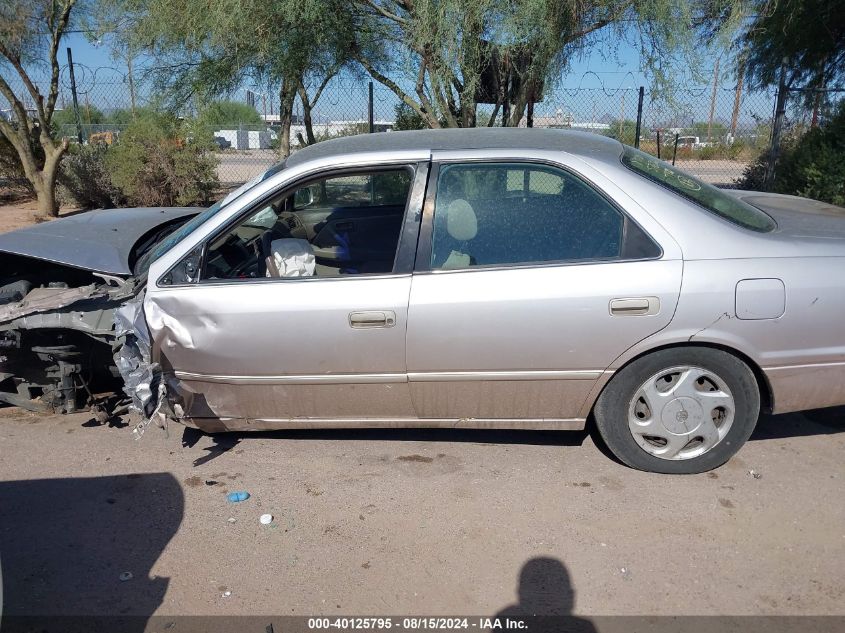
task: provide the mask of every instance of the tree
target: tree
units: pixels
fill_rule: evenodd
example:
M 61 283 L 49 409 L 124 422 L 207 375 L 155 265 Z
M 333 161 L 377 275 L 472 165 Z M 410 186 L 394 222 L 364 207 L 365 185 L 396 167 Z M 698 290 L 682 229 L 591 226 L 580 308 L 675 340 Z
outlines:
M 634 145 L 636 141 L 636 121 L 628 119 L 615 119 L 610 122 L 606 135 L 628 145 Z
M 214 101 L 203 106 L 199 109 L 198 120 L 201 126 L 219 128 L 227 126 L 236 126 L 240 124 L 257 125 L 264 122 L 255 108 L 245 103 L 228 100 Z
M 188 0 L 178 3 L 167 0 L 106 0 L 110 15 L 117 13 L 130 17 L 135 27 L 125 35 L 136 50 L 143 50 L 156 57 L 162 71 L 157 77 L 159 85 L 167 88 L 174 102 L 183 103 L 195 97 L 201 101 L 227 94 L 248 81 L 259 86 L 279 86 L 281 132 L 280 137 L 281 153 L 286 156 L 289 151 L 293 104 L 299 94 L 308 113 L 325 85 L 324 80 L 345 63 L 354 26 L 344 0 L 245 0 L 209 3 L 205 0 Z M 307 87 L 317 85 L 316 91 L 309 99 Z
M 841 0 L 756 0 L 756 17 L 751 21 L 738 41 L 738 48 L 745 57 L 745 72 L 752 89 L 777 85 L 780 79 L 781 67 L 785 65 L 787 86 L 793 88 L 822 88 L 833 81 L 845 79 L 845 15 Z
M 394 93 L 430 127 L 471 127 L 477 125 L 477 103 L 491 101 L 495 108 L 488 122 L 493 126 L 501 109 L 503 125 L 517 126 L 523 118 L 529 102 L 538 101 L 573 58 L 602 38 L 606 42 L 632 39 L 637 42 L 651 72 L 658 78 L 665 78 L 664 68 L 680 54 L 692 55 L 693 39 L 691 35 L 710 13 L 730 0 L 587 0 L 580 2 L 564 0 L 350 0 L 358 15 L 358 33 L 353 53 L 357 61 L 377 80 Z M 406 73 L 407 81 L 397 80 L 396 72 Z M 734 21 L 725 19 L 722 27 L 732 28 Z
M 726 125 L 718 121 L 715 121 L 710 124 L 706 121 L 699 121 L 693 123 L 691 132 L 700 139 L 719 138 L 724 139 L 728 131 Z
M 39 213 L 58 216 L 58 205 L 55 193 L 59 164 L 68 147 L 67 139 L 57 140 L 53 135 L 53 117 L 59 92 L 59 79 L 60 67 L 58 59 L 59 46 L 70 24 L 73 11 L 80 12 L 79 3 L 83 0 L 4 0 L 0 7 L 0 93 L 9 103 L 14 117 L 9 122 L 0 117 L 0 132 L 14 148 L 20 160 L 25 175 L 37 197 Z M 45 92 L 38 84 L 31 70 L 39 62 L 46 63 L 50 73 Z
M 394 130 L 400 131 L 407 130 L 416 130 L 425 129 L 426 125 L 422 117 L 418 114 L 409 106 L 403 102 L 395 105 L 395 119 Z
M 73 109 L 68 108 L 54 111 L 52 122 L 56 130 L 60 132 L 63 126 L 75 126 L 76 122 L 76 116 Z M 106 120 L 105 115 L 95 106 L 80 107 L 80 120 L 83 125 L 98 124 L 103 124 Z

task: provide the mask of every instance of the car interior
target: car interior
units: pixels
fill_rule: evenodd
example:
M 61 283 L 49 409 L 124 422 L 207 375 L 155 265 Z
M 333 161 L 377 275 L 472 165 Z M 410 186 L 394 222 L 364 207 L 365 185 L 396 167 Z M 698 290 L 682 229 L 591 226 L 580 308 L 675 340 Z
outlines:
M 611 204 L 585 184 L 564 172 L 538 165 L 489 164 L 485 165 L 449 165 L 442 168 L 439 176 L 434 221 L 432 268 L 439 269 L 536 262 L 615 258 L 619 256 L 623 238 L 624 217 Z
M 254 210 L 234 228 L 224 233 L 210 244 L 205 258 L 203 279 L 243 279 L 267 277 L 336 277 L 345 275 L 387 273 L 392 272 L 412 177 L 411 169 L 400 168 L 381 171 L 332 176 L 312 182 L 292 192 L 288 192 Z

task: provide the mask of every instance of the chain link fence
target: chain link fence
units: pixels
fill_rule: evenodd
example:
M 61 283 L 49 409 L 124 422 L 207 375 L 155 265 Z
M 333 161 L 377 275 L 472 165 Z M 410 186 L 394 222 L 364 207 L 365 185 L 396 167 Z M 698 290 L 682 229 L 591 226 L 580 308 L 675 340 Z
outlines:
M 770 147 L 776 95 L 774 91 L 748 92 L 739 87 L 696 87 L 680 85 L 670 92 L 657 92 L 635 86 L 614 88 L 567 88 L 565 84 L 547 92 L 522 121 L 521 126 L 580 130 L 612 137 L 666 160 L 706 181 L 722 187 L 735 187 L 749 165 Z M 115 143 L 140 110 L 163 108 L 162 96 L 153 89 L 152 84 L 113 67 L 92 68 L 75 63 L 76 109 L 67 66 L 62 69 L 54 126 L 57 134 L 81 143 Z M 298 98 L 294 104 L 291 132 L 291 151 L 295 151 L 307 141 L 306 120 L 310 117 L 312 134 L 317 141 L 367 132 L 386 133 L 402 127 L 398 97 L 384 86 L 356 76 L 341 74 L 328 81 L 318 101 L 306 110 Z M 230 99 L 251 105 L 258 116 L 249 122 L 233 121 L 208 128 L 216 146 L 218 179 L 225 188 L 236 187 L 278 161 L 281 135 L 278 94 L 253 87 L 230 94 Z M 819 100 L 803 92 L 787 99 L 787 124 L 811 124 L 827 111 Z M 479 106 L 479 122 L 489 121 L 493 106 Z M 0 116 L 13 120 L 8 103 L 0 96 Z M 821 102 L 826 107 L 842 93 L 827 93 Z M 187 103 L 179 114 L 190 116 L 194 109 Z M 23 86 L 12 85 L 17 95 L 26 95 Z M 501 125 L 500 116 L 492 124 Z

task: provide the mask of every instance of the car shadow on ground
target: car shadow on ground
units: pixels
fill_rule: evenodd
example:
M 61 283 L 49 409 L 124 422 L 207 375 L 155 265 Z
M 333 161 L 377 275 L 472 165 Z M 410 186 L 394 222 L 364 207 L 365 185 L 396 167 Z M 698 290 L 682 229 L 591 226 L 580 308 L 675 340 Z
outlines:
M 209 435 L 213 445 L 202 449 L 206 454 L 194 460 L 194 466 L 200 466 L 229 451 L 243 441 L 253 439 L 375 441 L 472 443 L 479 444 L 509 444 L 555 446 L 581 446 L 589 436 L 601 452 L 618 463 L 596 431 L 594 421 L 590 418 L 584 431 L 508 430 L 478 429 L 417 429 L 413 428 L 369 429 L 303 429 L 255 432 L 241 432 Z M 799 413 L 761 416 L 749 441 L 767 440 L 845 432 L 845 407 L 836 407 Z M 182 445 L 188 448 L 194 447 L 206 434 L 196 429 L 186 427 L 183 432 Z
M 0 507 L 3 513 L 0 528 L 0 568 L 2 572 L 2 629 L 4 633 L 11 631 L 91 631 L 98 630 L 143 631 L 149 618 L 162 603 L 170 579 L 152 575 L 150 571 L 182 523 L 185 505 L 182 487 L 170 473 L 145 473 L 102 477 L 7 481 L 0 482 Z
M 774 415 L 761 415 L 754 432 L 749 440 L 766 440 L 818 435 L 825 435 L 845 432 L 845 407 L 830 407 L 832 408 L 819 409 L 798 413 Z
M 209 436 L 214 444 L 203 449 L 207 454 L 194 460 L 194 466 L 200 466 L 231 450 L 241 442 L 259 439 L 306 441 L 330 441 L 334 440 L 371 442 L 376 441 L 469 443 L 485 445 L 510 444 L 565 446 L 580 446 L 589 437 L 589 431 L 537 431 L 491 429 L 403 428 L 307 429 L 291 429 L 275 431 L 245 432 L 234 432 L 218 434 L 208 434 L 193 428 L 185 427 L 182 439 L 183 447 L 192 448 L 204 437 Z

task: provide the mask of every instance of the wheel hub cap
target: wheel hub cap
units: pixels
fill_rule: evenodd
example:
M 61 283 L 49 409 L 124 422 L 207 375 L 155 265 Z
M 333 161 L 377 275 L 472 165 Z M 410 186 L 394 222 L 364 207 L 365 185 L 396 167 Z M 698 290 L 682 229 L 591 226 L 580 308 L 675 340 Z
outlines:
M 669 401 L 664 405 L 660 415 L 662 423 L 667 432 L 677 435 L 683 435 L 693 432 L 700 427 L 703 421 L 704 411 L 702 407 L 696 400 L 686 397 L 680 397 Z
M 642 384 L 635 393 L 629 406 L 628 425 L 634 439 L 643 450 L 657 457 L 672 460 L 690 459 L 702 455 L 718 444 L 727 434 L 733 422 L 735 409 L 734 399 L 725 381 L 712 371 L 693 366 L 679 366 L 666 369 L 652 376 Z

